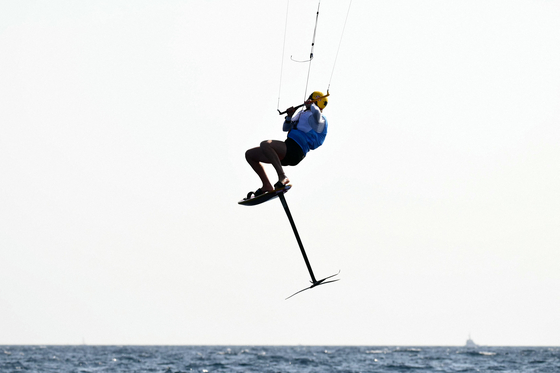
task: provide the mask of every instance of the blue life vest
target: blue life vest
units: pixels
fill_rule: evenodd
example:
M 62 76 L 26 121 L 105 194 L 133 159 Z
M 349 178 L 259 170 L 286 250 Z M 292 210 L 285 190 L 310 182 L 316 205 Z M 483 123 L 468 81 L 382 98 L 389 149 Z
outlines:
M 311 150 L 315 149 L 322 145 L 326 137 L 327 133 L 328 123 L 326 117 L 325 118 L 317 108 L 318 115 L 311 110 L 307 110 L 299 113 L 292 120 L 293 128 L 288 132 L 288 137 L 296 141 L 306 155 Z M 321 118 L 319 120 L 325 124 L 322 132 L 318 132 L 313 128 L 318 128 L 320 124 L 317 119 L 317 117 Z

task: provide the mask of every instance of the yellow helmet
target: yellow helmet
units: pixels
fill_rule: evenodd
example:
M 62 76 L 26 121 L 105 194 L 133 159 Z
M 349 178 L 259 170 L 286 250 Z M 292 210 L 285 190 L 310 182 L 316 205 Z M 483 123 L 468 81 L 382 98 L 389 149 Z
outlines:
M 321 98 L 316 101 L 315 101 L 317 106 L 322 110 L 327 106 L 328 102 L 328 101 L 327 97 L 323 97 L 325 96 L 322 92 L 318 91 L 314 91 L 309 97 L 309 99 L 316 100 L 317 98 Z

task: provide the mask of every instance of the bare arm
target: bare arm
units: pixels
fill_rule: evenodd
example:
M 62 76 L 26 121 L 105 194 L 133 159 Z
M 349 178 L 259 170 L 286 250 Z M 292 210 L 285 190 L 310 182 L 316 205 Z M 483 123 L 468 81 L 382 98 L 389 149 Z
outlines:
M 297 123 L 298 115 L 294 116 L 293 118 L 294 112 L 297 110 L 293 107 L 290 108 L 286 110 L 286 112 L 288 114 L 285 118 L 285 120 L 283 124 L 283 132 L 287 132 L 293 128 L 295 122 L 296 123 Z

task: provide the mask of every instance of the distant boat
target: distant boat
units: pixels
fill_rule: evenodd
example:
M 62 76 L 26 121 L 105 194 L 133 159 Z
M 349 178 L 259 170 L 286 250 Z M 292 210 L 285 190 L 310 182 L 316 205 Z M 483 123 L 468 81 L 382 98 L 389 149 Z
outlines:
M 478 347 L 478 345 L 474 343 L 473 339 L 472 341 L 470 334 L 469 337 L 467 341 L 466 342 L 466 343 L 465 347 L 470 348 L 474 348 Z

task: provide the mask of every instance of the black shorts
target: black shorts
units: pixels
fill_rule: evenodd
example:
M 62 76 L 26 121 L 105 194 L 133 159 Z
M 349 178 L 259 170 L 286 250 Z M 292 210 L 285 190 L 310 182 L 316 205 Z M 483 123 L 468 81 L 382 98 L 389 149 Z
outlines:
M 282 166 L 294 166 L 301 162 L 305 156 L 303 151 L 296 141 L 290 138 L 286 138 L 285 142 L 287 150 L 285 157 L 281 161 Z

